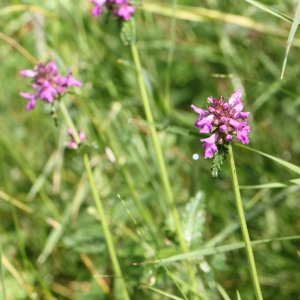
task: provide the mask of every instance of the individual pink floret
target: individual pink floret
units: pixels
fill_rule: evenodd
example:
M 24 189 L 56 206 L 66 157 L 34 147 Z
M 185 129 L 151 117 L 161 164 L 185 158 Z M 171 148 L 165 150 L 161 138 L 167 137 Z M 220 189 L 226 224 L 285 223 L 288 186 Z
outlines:
M 73 135 L 71 127 L 70 129 L 69 127 L 68 132 L 69 137 L 70 135 L 71 141 L 65 143 L 65 146 L 70 149 L 78 149 L 78 144 L 77 144 Z M 86 137 L 84 131 L 80 131 L 79 134 L 79 138 L 80 142 L 84 142 L 86 139 Z

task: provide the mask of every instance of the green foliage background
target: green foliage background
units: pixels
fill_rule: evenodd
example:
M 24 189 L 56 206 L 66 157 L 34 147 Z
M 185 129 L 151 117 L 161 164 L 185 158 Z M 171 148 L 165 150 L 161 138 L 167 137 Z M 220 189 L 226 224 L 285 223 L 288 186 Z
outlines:
M 19 75 L 19 70 L 32 69 L 34 63 L 18 50 L 16 43 L 37 59 L 43 61 L 56 60 L 63 74 L 71 67 L 74 77 L 83 82 L 83 87 L 72 89 L 73 93 L 63 98 L 78 129 L 84 130 L 91 146 L 88 150 L 99 193 L 103 201 L 127 286 L 132 299 L 177 299 L 181 296 L 175 282 L 188 294 L 187 259 L 171 262 L 136 264 L 180 254 L 174 226 L 161 184 L 154 150 L 149 132 L 150 125 L 146 122 L 130 48 L 122 43 L 120 36 L 120 22 L 105 13 L 97 18 L 91 17 L 92 4 L 88 1 L 26 1 L 2 0 L 0 9 L 1 57 L 0 86 L 1 90 L 0 155 L 1 170 L 0 203 L 2 268 L 1 297 L 8 299 L 121 299 L 116 288 L 104 238 L 79 151 L 65 149 L 67 126 L 58 108 L 57 113 L 59 126 L 55 126 L 50 114 L 50 106 L 40 101 L 32 112 L 25 111 L 26 102 L 18 93 L 30 91 L 30 80 Z M 137 42 L 154 117 L 183 230 L 189 245 L 189 258 L 194 265 L 199 299 L 236 299 L 237 290 L 242 299 L 253 299 L 253 291 L 244 249 L 221 251 L 207 256 L 193 255 L 193 251 L 238 243 L 242 240 L 234 202 L 229 170 L 226 160 L 219 179 L 212 179 L 210 174 L 211 160 L 204 160 L 198 132 L 193 126 L 197 116 L 190 108 L 190 104 L 205 108 L 207 96 L 230 96 L 236 88 L 242 88 L 245 111 L 251 111 L 250 147 L 297 165 L 300 159 L 299 118 L 299 37 L 296 32 L 289 55 L 283 81 L 280 76 L 291 23 L 271 14 L 271 8 L 291 18 L 295 16 L 297 1 L 263 1 L 268 10 L 259 9 L 253 1 L 190 1 L 178 0 L 176 10 L 172 1 L 150 1 L 136 2 L 135 20 L 137 31 Z M 259 154 L 240 147 L 234 147 L 239 183 L 248 189 L 242 189 L 244 206 L 249 216 L 248 222 L 251 239 L 257 241 L 298 235 L 299 229 L 299 186 L 286 182 L 297 177 L 296 173 Z M 270 242 L 253 247 L 264 299 L 299 299 L 299 240 Z M 248 187 L 277 182 L 287 184 L 282 188 Z M 144 205 L 142 211 L 135 205 L 135 197 Z M 192 160 L 195 153 L 200 155 L 199 160 Z M 149 213 L 151 222 L 146 221 Z

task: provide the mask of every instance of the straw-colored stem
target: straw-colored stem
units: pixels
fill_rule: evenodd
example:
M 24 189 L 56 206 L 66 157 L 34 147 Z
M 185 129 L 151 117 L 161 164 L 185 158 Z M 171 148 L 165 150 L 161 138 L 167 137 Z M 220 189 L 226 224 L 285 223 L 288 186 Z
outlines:
M 243 207 L 239 188 L 237 175 L 235 165 L 233 154 L 232 146 L 229 144 L 229 158 L 231 174 L 236 203 L 237 210 L 239 218 L 241 228 L 244 242 L 245 242 L 245 248 L 247 255 L 252 281 L 256 296 L 256 299 L 261 300 L 263 299 L 259 283 L 255 262 L 253 253 L 251 245 L 250 239 Z

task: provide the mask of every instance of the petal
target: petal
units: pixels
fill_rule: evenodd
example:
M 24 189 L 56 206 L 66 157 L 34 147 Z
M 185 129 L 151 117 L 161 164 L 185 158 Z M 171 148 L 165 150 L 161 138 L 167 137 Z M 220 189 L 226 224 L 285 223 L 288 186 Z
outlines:
M 40 98 L 47 101 L 51 103 L 54 101 L 55 96 L 57 93 L 56 89 L 55 89 L 51 86 L 47 87 L 49 88 L 43 88 L 40 93 Z
M 237 91 L 230 96 L 228 100 L 228 103 L 232 106 L 233 104 L 233 106 L 238 102 L 239 102 L 242 96 L 242 91 L 241 89 L 237 89 Z
M 34 94 L 21 92 L 19 93 L 21 97 L 22 96 L 24 98 L 29 99 L 33 98 Z
M 230 126 L 231 124 L 237 131 L 240 130 L 241 130 L 246 126 L 247 122 L 240 122 L 236 120 L 232 119 L 229 119 Z
M 35 71 L 31 70 L 24 70 L 20 71 L 20 73 L 23 77 L 24 76 L 31 78 L 35 77 L 37 74 Z
M 135 11 L 135 7 L 131 6 L 127 4 L 122 4 L 117 11 L 114 11 L 114 14 L 120 17 L 123 17 L 125 21 L 126 20 L 129 20 L 131 16 L 134 12 Z
M 102 12 L 102 6 L 105 4 L 106 0 L 91 0 L 92 4 L 93 2 L 95 6 L 91 14 L 93 15 L 91 16 L 97 16 L 101 14 Z
M 197 107 L 193 105 L 189 106 L 194 109 L 195 112 L 199 114 L 200 117 L 206 116 L 210 113 L 208 112 L 210 111 L 202 109 Z
M 80 141 L 83 142 L 85 141 L 86 137 L 84 131 L 80 131 L 79 136 Z
M 227 130 L 227 126 L 225 125 L 221 125 L 219 128 L 219 129 L 221 132 L 225 132 Z
M 213 134 L 208 138 L 203 139 L 199 140 L 203 143 L 202 147 L 205 148 L 205 153 L 204 158 L 212 158 L 214 153 L 218 152 L 216 145 L 216 142 L 218 138 L 218 133 L 216 132 Z
M 26 106 L 26 110 L 30 110 L 34 108 L 36 103 L 35 99 L 33 98 L 31 99 L 30 100 L 27 104 Z
M 227 134 L 225 138 L 227 142 L 228 141 L 232 141 L 233 138 L 231 134 Z
M 243 144 L 247 144 L 249 143 L 249 139 L 247 135 L 247 132 L 241 131 L 240 130 L 237 134 L 237 140 L 241 141 Z
M 68 128 L 68 132 L 67 130 L 69 136 L 72 138 L 73 138 L 73 136 L 72 129 L 70 128 Z
M 78 147 L 77 143 L 75 141 L 72 141 L 65 143 L 65 146 L 70 149 L 77 149 Z
M 48 70 L 46 71 L 51 72 L 57 73 L 58 72 L 58 68 L 56 64 L 56 61 L 53 61 L 49 62 L 46 66 Z
M 201 128 L 200 133 L 207 133 L 211 132 L 212 126 L 212 122 L 214 117 L 213 115 L 209 115 L 209 116 L 202 118 L 198 118 L 194 125 L 199 128 Z
M 245 119 L 248 118 L 248 117 L 250 113 L 251 112 L 240 112 L 239 114 L 239 118 Z

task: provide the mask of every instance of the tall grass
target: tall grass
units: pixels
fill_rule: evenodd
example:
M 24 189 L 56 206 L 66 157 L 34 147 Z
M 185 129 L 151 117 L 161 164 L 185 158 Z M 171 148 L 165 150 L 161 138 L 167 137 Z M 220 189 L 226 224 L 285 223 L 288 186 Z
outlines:
M 251 299 L 255 297 L 232 189 L 229 164 L 226 160 L 219 178 L 211 179 L 211 159 L 204 159 L 198 131 L 193 125 L 197 117 L 190 107 L 192 103 L 205 109 L 206 97 L 221 94 L 227 99 L 237 88 L 242 88 L 245 111 L 250 111 L 250 143 L 247 147 L 233 144 L 239 186 L 256 265 L 259 285 L 264 299 L 297 299 L 299 295 L 298 251 L 299 247 L 299 131 L 298 36 L 295 30 L 299 18 L 296 1 L 157 1 L 135 2 L 136 43 L 132 46 L 124 44 L 120 34 L 121 24 L 114 16 L 103 14 L 96 18 L 91 17 L 92 4 L 88 1 L 19 2 L 3 0 L 0 7 L 1 81 L 0 161 L 1 165 L 0 198 L 1 233 L 0 238 L 0 299 L 127 299 L 171 299 Z M 83 88 L 75 88 L 63 98 L 63 109 L 56 107 L 57 127 L 51 115 L 51 105 L 40 100 L 32 111 L 25 111 L 26 102 L 18 92 L 30 90 L 29 80 L 19 75 L 20 70 L 31 69 L 37 61 L 49 61 L 55 59 L 63 75 L 70 66 L 74 77 L 83 83 Z M 68 123 L 64 115 L 64 106 L 76 129 L 85 131 L 88 141 L 77 150 L 66 149 Z M 96 194 L 101 200 L 103 215 L 94 200 Z M 284 76 L 280 79 L 285 58 L 286 62 Z M 95 183 L 91 187 L 91 175 Z

